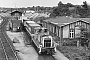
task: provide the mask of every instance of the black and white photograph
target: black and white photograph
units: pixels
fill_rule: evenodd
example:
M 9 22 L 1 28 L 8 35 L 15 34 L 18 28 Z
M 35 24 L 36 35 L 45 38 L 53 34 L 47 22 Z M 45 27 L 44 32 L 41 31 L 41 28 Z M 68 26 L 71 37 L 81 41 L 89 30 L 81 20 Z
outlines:
M 90 60 L 90 0 L 0 0 L 0 60 Z

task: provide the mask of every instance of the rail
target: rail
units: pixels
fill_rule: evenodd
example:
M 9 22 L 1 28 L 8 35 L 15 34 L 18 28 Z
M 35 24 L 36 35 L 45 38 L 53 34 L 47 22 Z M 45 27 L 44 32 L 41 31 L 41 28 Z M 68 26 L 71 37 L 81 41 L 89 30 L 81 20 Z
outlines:
M 2 35 L 8 44 L 11 50 L 15 57 L 15 60 L 19 60 L 18 56 L 17 56 L 16 52 L 15 52 L 13 47 L 9 41 L 9 39 L 5 32 L 5 26 L 8 21 L 5 19 L 3 19 L 3 22 L 2 22 L 0 27 Z M 6 52 L 4 44 L 4 43 L 1 39 L 1 44 L 3 48 L 5 55 L 6 60 L 9 60 L 8 55 Z

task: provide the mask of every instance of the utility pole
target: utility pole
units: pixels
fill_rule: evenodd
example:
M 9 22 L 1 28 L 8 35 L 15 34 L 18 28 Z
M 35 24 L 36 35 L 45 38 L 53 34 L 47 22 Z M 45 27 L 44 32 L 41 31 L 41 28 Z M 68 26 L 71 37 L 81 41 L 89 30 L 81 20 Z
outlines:
M 16 3 L 13 3 L 15 4 L 15 9 L 17 12 L 18 8 L 17 6 Z
M 14 3 L 15 5 L 15 9 L 16 7 L 16 3 Z

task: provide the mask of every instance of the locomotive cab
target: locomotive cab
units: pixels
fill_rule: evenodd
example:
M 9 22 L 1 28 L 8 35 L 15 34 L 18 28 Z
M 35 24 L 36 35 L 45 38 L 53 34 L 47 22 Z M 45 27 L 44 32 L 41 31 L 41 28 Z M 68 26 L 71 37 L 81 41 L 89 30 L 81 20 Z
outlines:
M 51 54 L 56 52 L 56 45 L 54 44 L 53 37 L 49 35 L 39 34 L 35 34 L 33 38 L 34 41 L 35 39 L 36 44 L 35 42 L 36 46 L 38 46 L 38 52 L 39 54 L 44 53 Z M 40 45 L 38 45 L 38 44 L 39 44 Z
M 52 37 L 47 35 L 43 35 L 42 37 L 43 41 L 43 47 L 47 48 L 50 47 L 48 48 L 52 47 Z
M 40 40 L 42 41 L 39 41 L 43 44 L 39 46 L 41 47 L 39 52 L 45 53 L 44 52 L 48 54 L 52 54 L 52 53 L 56 52 L 56 47 L 53 41 L 52 36 L 48 35 L 42 35 Z

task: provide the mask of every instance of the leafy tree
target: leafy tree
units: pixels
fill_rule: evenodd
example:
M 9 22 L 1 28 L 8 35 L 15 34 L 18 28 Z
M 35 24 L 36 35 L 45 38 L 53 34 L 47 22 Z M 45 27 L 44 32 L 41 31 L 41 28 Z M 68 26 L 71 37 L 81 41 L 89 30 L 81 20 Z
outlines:
M 64 5 L 61 1 L 58 3 L 58 7 L 62 7 L 60 6 Z
M 85 18 L 90 17 L 90 7 L 86 1 L 83 2 L 83 5 L 74 5 L 70 3 L 64 4 L 60 1 L 58 4 L 59 5 L 55 8 L 53 10 L 51 14 L 51 16 L 65 16 L 78 15 L 78 17 Z M 71 10 L 68 8 L 73 7 L 76 9 Z
M 74 7 L 74 5 L 70 3 L 65 4 L 69 7 Z
M 74 7 L 74 5 L 70 3 L 64 4 L 60 1 L 58 4 L 58 6 L 54 9 L 53 10 L 52 14 L 51 12 L 51 17 L 52 15 L 55 16 L 70 16 L 71 13 L 70 12 L 69 7 Z
M 85 0 L 83 3 L 83 5 L 77 7 L 78 14 L 82 17 L 80 18 L 85 18 L 90 17 L 90 7 Z
M 89 38 L 90 34 L 90 30 L 88 30 L 85 28 L 81 27 L 80 29 L 81 31 L 81 35 L 80 39 L 82 47 L 83 46 L 87 46 L 88 47 L 90 36 Z
M 88 5 L 86 1 L 84 1 L 82 6 L 84 9 L 88 9 Z

